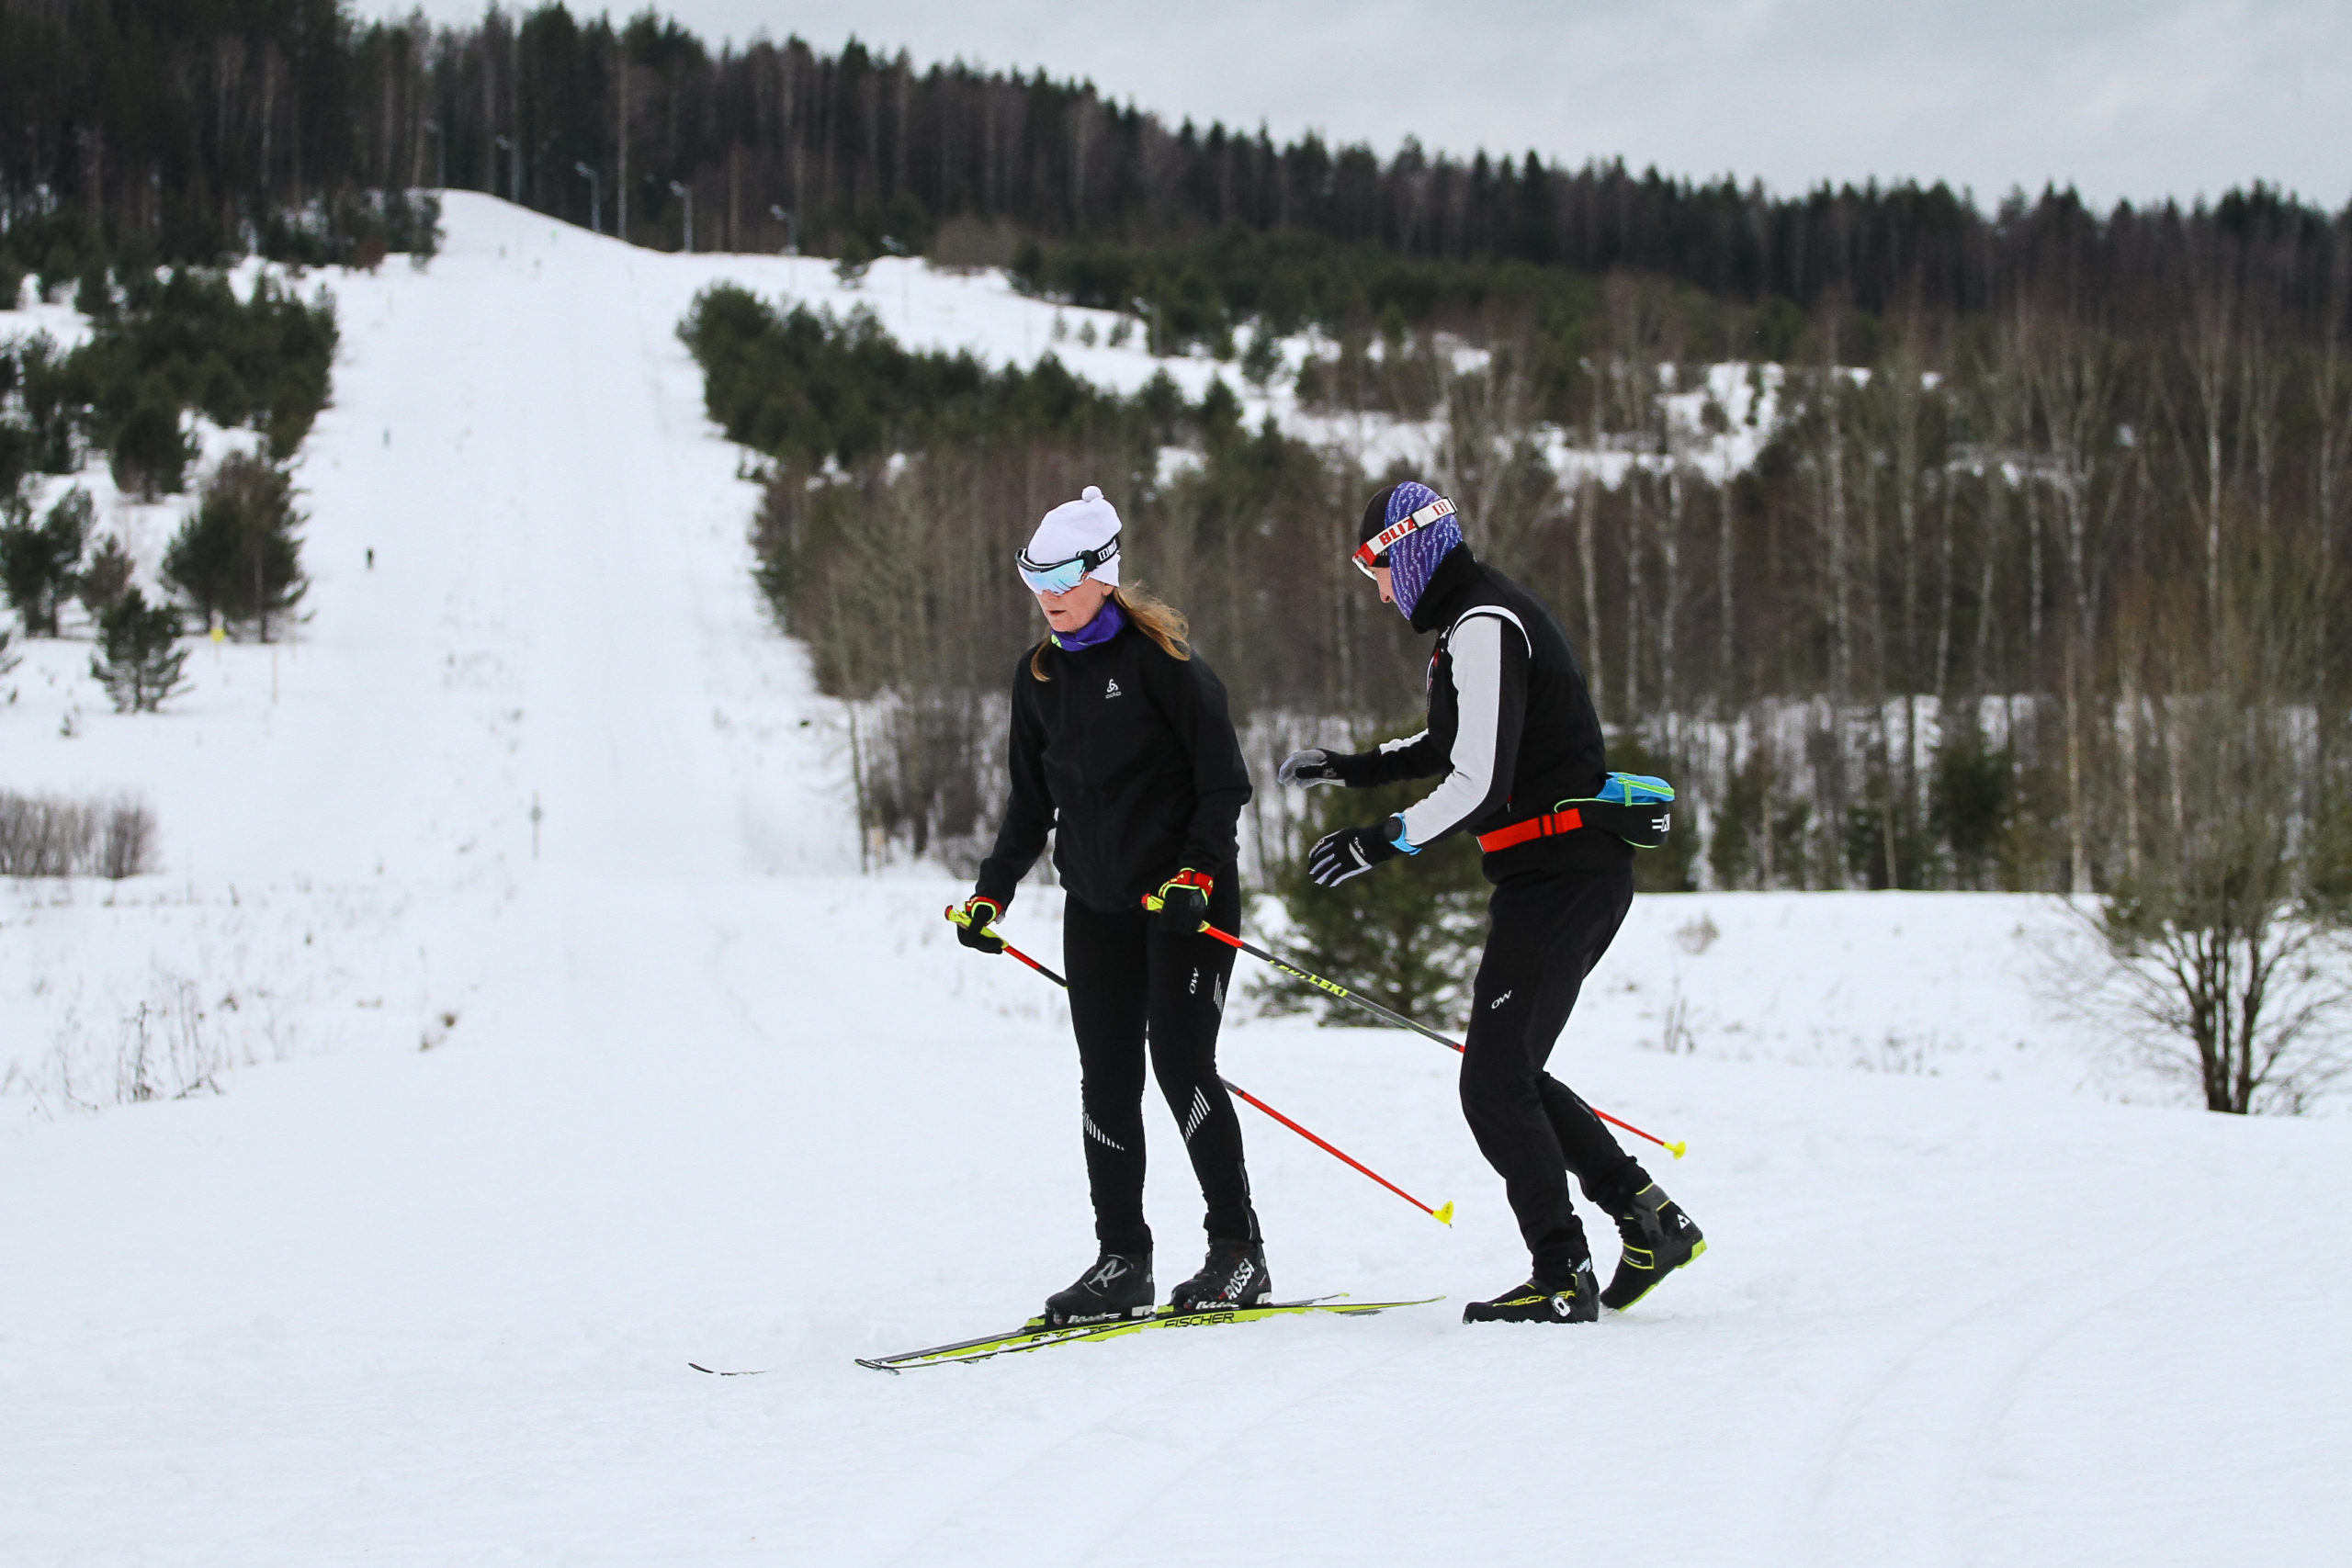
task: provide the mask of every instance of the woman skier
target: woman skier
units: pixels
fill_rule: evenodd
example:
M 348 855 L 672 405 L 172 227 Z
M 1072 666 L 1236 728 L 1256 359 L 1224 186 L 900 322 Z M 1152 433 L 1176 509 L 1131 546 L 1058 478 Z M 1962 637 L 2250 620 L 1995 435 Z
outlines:
M 1014 671 L 1009 750 L 1011 792 L 1000 831 L 970 897 L 952 914 L 962 944 L 993 954 L 1005 944 L 990 929 L 1055 831 L 1054 864 L 1064 888 L 1064 960 L 1081 1070 L 1081 1133 L 1101 1255 L 1076 1282 L 1046 1299 L 1046 1318 L 1054 1325 L 1149 1315 L 1155 1309 L 1151 1235 L 1145 1220 L 1143 1091 L 1147 1037 L 1154 1073 L 1180 1127 L 1206 1204 L 1207 1258 L 1199 1272 L 1174 1289 L 1170 1305 L 1184 1311 L 1270 1300 L 1271 1283 L 1248 1182 L 1238 1118 L 1216 1068 L 1215 1051 L 1234 950 L 1198 933 L 1204 919 L 1232 932 L 1240 914 L 1235 825 L 1251 790 L 1219 679 L 1187 646 L 1185 617 L 1138 585 L 1120 587 L 1119 516 L 1096 486 L 1047 512 L 1016 562 L 1050 629 Z M 1148 913 L 1142 900 L 1156 893 L 1162 907 Z
M 1443 775 L 1430 795 L 1382 823 L 1329 833 L 1309 852 L 1312 880 L 1330 887 L 1461 829 L 1476 835 L 1494 892 L 1461 1070 L 1460 1100 L 1480 1150 L 1501 1177 L 1532 1261 L 1526 1283 L 1464 1310 L 1464 1321 L 1593 1322 L 1602 1306 L 1622 1311 L 1705 1249 L 1702 1235 L 1574 1092 L 1544 1070 L 1588 972 L 1608 948 L 1633 899 L 1632 846 L 1588 819 L 1609 817 L 1603 735 L 1580 668 L 1558 623 L 1534 595 L 1476 560 L 1464 541 L 1450 502 L 1409 480 L 1374 494 L 1361 521 L 1355 562 L 1418 631 L 1440 634 L 1429 674 L 1429 727 L 1419 735 L 1352 756 L 1308 749 L 1286 758 L 1278 775 L 1284 784 L 1364 787 Z M 1600 1291 L 1566 1180 L 1568 1172 L 1620 1227 L 1623 1249 L 1610 1287 Z

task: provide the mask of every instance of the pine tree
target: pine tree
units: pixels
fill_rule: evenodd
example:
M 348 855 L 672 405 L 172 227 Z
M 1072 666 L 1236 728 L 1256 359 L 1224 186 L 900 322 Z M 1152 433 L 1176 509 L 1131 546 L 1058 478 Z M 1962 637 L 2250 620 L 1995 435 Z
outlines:
M 0 526 L 0 586 L 21 615 L 28 634 L 57 636 L 60 605 L 73 590 L 96 510 L 88 493 L 76 486 L 51 507 L 45 521 L 37 525 L 27 520 Z
M 111 470 L 119 488 L 147 502 L 183 490 L 187 465 L 194 459 L 198 446 L 192 434 L 183 429 L 179 402 L 166 389 L 153 381 L 139 390 L 138 400 L 113 434 Z
M 1318 886 L 1307 879 L 1304 852 L 1286 860 L 1273 874 L 1272 886 L 1291 919 L 1290 953 L 1305 965 L 1388 1008 L 1437 1028 L 1455 1024 L 1463 1018 L 1476 960 L 1484 885 L 1477 854 L 1464 841 L 1445 841 L 1416 856 L 1399 858 L 1331 889 Z M 1373 822 L 1409 805 L 1430 787 L 1404 785 L 1368 791 L 1328 789 L 1312 792 L 1317 799 L 1302 828 L 1301 846 L 1338 828 Z M 1363 1023 L 1366 1015 L 1315 988 L 1284 979 L 1272 988 L 1276 1003 L 1323 1003 L 1326 1023 Z
M 134 567 L 133 559 L 119 538 L 109 535 L 101 542 L 78 577 L 77 596 L 93 620 L 100 620 L 118 604 L 130 587 Z
M 253 626 L 261 641 L 270 640 L 272 616 L 290 611 L 309 586 L 300 570 L 298 530 L 304 519 L 293 505 L 291 476 L 260 457 L 242 455 L 229 457 L 205 487 L 198 511 L 187 520 L 167 548 L 163 566 L 164 579 L 181 591 L 200 614 L 218 615 L 229 627 Z
M 101 651 L 93 657 L 91 673 L 105 685 L 118 712 L 158 711 L 161 704 L 187 689 L 182 674 L 188 650 L 175 646 L 181 624 L 178 612 L 170 604 L 149 605 L 140 589 L 130 588 L 102 621 Z

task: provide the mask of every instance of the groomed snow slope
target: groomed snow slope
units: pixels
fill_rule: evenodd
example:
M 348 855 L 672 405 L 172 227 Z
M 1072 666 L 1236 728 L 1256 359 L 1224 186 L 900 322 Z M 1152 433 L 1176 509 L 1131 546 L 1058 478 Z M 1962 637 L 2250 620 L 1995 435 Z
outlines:
M 316 617 L 269 699 L 269 654 L 201 649 L 177 716 L 57 731 L 78 660 L 51 648 L 0 728 L 0 783 L 138 786 L 157 804 L 169 874 L 109 891 L 14 889 L 0 908 L 0 1033 L 36 1065 L 59 989 L 90 975 L 200 976 L 209 1028 L 224 965 L 268 990 L 290 1059 L 227 1076 L 228 1092 L 166 1103 L 15 1117 L 0 1138 L 0 1562 L 319 1563 L 2250 1563 L 2341 1562 L 2352 1529 L 2352 1263 L 2332 1203 L 2352 1176 L 2343 1120 L 2240 1122 L 2086 1092 L 2087 1041 L 2044 1021 L 2031 980 L 2061 922 L 2030 899 L 1894 895 L 1643 900 L 1557 1065 L 1594 1102 L 1690 1140 L 1690 1157 L 1653 1165 L 1711 1234 L 1713 1250 L 1635 1313 L 1584 1330 L 1463 1328 L 1455 1304 L 1513 1282 L 1510 1218 L 1453 1108 L 1449 1057 L 1408 1035 L 1258 1022 L 1231 1030 L 1228 1074 L 1430 1200 L 1461 1203 L 1447 1232 L 1269 1122 L 1247 1123 L 1276 1281 L 1285 1293 L 1446 1294 L 1447 1305 L 1359 1321 L 1290 1322 L 1057 1350 L 887 1379 L 851 1363 L 1010 1323 L 1090 1256 L 1067 1024 L 1052 991 L 1013 965 L 962 953 L 937 878 L 857 878 L 825 709 L 796 654 L 763 629 L 743 569 L 750 497 L 671 330 L 697 286 L 831 282 L 813 264 L 632 252 L 481 197 L 451 197 L 448 249 L 429 272 L 340 278 L 345 358 L 305 468 Z M 1164 1284 L 1188 1271 L 1198 1242 L 1189 1181 L 1155 1110 Z M 911 277 L 1012 349 L 1023 306 L 989 281 Z M 1051 954 L 1054 898 L 1033 890 L 1007 931 Z M 85 979 L 84 1024 L 133 992 Z M 1692 1050 L 1668 1054 L 1662 1021 L 1679 1004 Z

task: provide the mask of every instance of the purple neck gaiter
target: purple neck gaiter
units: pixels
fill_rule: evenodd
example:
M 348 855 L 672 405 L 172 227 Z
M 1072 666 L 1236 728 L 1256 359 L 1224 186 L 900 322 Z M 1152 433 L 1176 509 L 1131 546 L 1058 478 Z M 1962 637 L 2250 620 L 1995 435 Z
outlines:
M 1057 632 L 1050 634 L 1057 646 L 1067 651 L 1080 651 L 1098 646 L 1114 637 L 1126 624 L 1116 599 L 1105 599 L 1096 615 L 1084 626 L 1073 633 L 1064 634 Z

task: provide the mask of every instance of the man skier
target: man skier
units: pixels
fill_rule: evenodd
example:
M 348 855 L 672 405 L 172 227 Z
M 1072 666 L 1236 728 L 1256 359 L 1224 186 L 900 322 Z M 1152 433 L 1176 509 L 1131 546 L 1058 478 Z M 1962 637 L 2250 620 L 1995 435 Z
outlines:
M 1588 972 L 1607 949 L 1631 905 L 1633 847 L 1566 807 L 1600 796 L 1607 778 L 1602 732 L 1579 666 L 1558 623 L 1534 595 L 1478 561 L 1464 542 L 1452 504 L 1425 485 L 1408 481 L 1380 491 L 1364 510 L 1354 561 L 1419 631 L 1439 634 L 1428 679 L 1429 725 L 1421 734 L 1358 755 L 1304 750 L 1285 759 L 1277 776 L 1283 784 L 1366 787 L 1443 775 L 1427 798 L 1381 823 L 1331 832 L 1311 850 L 1309 875 L 1331 887 L 1399 855 L 1419 853 L 1456 829 L 1477 835 L 1493 896 L 1459 1083 L 1463 1111 L 1483 1154 L 1501 1177 L 1532 1261 L 1525 1284 L 1464 1309 L 1464 1321 L 1593 1322 L 1603 1305 L 1622 1311 L 1704 1249 L 1702 1235 L 1576 1094 L 1544 1070 Z M 1616 1220 L 1623 1240 L 1621 1260 L 1607 1291 L 1598 1290 L 1589 1247 L 1567 1192 L 1566 1173 L 1575 1173 L 1588 1199 Z

